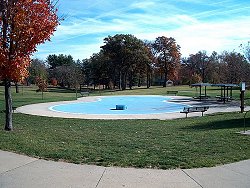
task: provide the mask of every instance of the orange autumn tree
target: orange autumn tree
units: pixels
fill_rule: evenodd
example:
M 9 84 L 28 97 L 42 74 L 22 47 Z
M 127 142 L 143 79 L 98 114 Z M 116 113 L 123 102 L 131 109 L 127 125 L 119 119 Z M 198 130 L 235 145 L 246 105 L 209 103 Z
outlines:
M 56 13 L 57 11 L 52 4 L 50 0 L 0 0 L 0 80 L 4 81 L 5 89 L 6 119 L 5 124 L 5 130 L 13 130 L 12 121 L 12 107 L 11 86 L 11 82 L 18 82 L 28 76 L 28 69 L 30 62 L 30 57 L 36 50 L 36 45 L 43 43 L 50 38 L 59 23 Z
M 181 55 L 180 51 L 180 47 L 176 42 L 174 38 L 170 37 L 160 36 L 162 37 L 157 37 L 154 43 L 153 44 L 154 53 L 156 57 L 157 61 L 156 66 L 158 66 L 160 70 L 163 74 L 164 76 L 163 87 L 166 87 L 166 83 L 168 79 L 178 79 L 178 75 L 180 67 L 180 59 Z

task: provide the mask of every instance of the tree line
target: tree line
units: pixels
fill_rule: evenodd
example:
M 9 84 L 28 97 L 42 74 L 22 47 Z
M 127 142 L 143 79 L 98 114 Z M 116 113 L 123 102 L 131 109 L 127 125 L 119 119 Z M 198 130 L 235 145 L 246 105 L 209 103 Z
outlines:
M 220 54 L 214 52 L 209 56 L 206 51 L 200 51 L 195 54 L 190 54 L 189 57 L 181 58 L 180 47 L 176 42 L 174 38 L 162 36 L 155 39 L 155 41 L 143 41 L 130 34 L 118 34 L 113 36 L 109 36 L 104 39 L 104 44 L 101 48 L 100 52 L 94 54 L 89 58 L 75 61 L 71 55 L 49 55 L 45 61 L 33 59 L 29 70 L 30 74 L 27 80 L 30 83 L 35 83 L 37 77 L 47 80 L 53 85 L 58 85 L 65 87 L 74 88 L 83 85 L 96 87 L 101 85 L 106 89 L 117 89 L 124 90 L 128 88 L 131 89 L 135 86 L 139 87 L 143 85 L 149 87 L 152 85 L 161 85 L 165 87 L 168 80 L 172 80 L 176 84 L 190 84 L 199 82 L 220 83 L 233 83 L 237 84 L 242 81 L 248 81 L 250 73 L 249 57 L 249 43 L 243 47 L 244 55 L 235 51 L 229 52 L 226 51 Z

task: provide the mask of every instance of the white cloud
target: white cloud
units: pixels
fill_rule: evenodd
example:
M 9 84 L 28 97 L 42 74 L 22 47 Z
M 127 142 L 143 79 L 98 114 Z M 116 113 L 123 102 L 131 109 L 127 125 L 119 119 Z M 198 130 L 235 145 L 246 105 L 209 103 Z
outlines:
M 189 25 L 185 24 L 176 29 L 163 31 L 146 33 L 136 33 L 135 35 L 139 38 L 144 39 L 153 40 L 157 37 L 160 36 L 175 37 L 176 41 L 181 47 L 181 51 L 184 57 L 190 54 L 195 53 L 201 50 L 205 50 L 211 53 L 214 51 L 221 52 L 225 50 L 237 50 L 240 44 L 244 43 L 249 40 L 250 36 L 249 28 L 250 22 L 250 17 L 243 17 L 240 19 L 232 20 L 214 23 L 214 22 L 208 23 L 210 22 L 201 22 L 195 21 Z
M 191 53 L 195 53 L 199 50 L 205 50 L 209 52 L 216 51 L 220 52 L 224 50 L 232 50 L 237 49 L 240 44 L 249 39 L 248 25 L 250 25 L 250 21 L 242 20 L 232 20 L 224 22 L 216 23 L 202 23 L 189 26 L 180 28 L 180 29 L 170 32 L 171 35 L 176 38 L 177 41 L 179 41 L 182 48 L 182 53 L 186 56 Z
M 43 46 L 39 47 L 40 55 L 43 56 L 53 53 L 71 54 L 76 59 L 80 59 L 87 58 L 94 53 L 98 52 L 102 43 L 103 38 L 118 33 L 129 33 L 134 35 L 141 39 L 153 40 L 159 36 L 174 37 L 181 47 L 181 51 L 184 56 L 203 50 L 210 52 L 215 51 L 220 52 L 224 50 L 230 50 L 237 49 L 240 44 L 249 40 L 250 36 L 249 28 L 250 24 L 249 6 L 242 6 L 242 4 L 235 4 L 230 0 L 220 1 L 216 2 L 208 0 L 205 1 L 195 0 L 190 1 L 186 0 L 179 0 L 178 3 L 184 2 L 189 3 L 199 4 L 203 6 L 210 6 L 210 8 L 200 11 L 193 12 L 189 11 L 188 7 L 182 8 L 178 7 L 175 1 L 163 1 L 159 0 L 155 1 L 127 1 L 127 6 L 120 6 L 114 10 L 114 1 L 104 1 L 100 0 L 95 2 L 100 8 L 102 3 L 108 4 L 107 9 L 99 14 L 92 17 L 71 17 L 69 21 L 66 21 L 59 26 L 57 31 L 52 39 L 53 43 L 48 43 Z M 87 9 L 94 8 L 89 0 Z M 137 8 L 144 11 L 136 12 Z M 134 10 L 133 13 L 129 13 L 130 10 Z M 212 10 L 211 7 L 217 7 Z M 76 1 L 79 3 L 82 1 Z
M 136 2 L 131 5 L 132 6 L 130 7 L 143 9 L 148 8 L 153 8 L 151 7 L 155 5 L 155 2 L 151 1 L 143 1 L 141 2 Z
M 95 43 L 95 44 L 81 45 L 75 45 L 69 46 L 69 49 L 68 49 L 66 54 L 70 54 L 75 58 L 73 59 L 78 59 L 82 60 L 83 59 L 88 58 L 94 54 L 92 53 L 98 53 L 100 50 L 100 45 L 101 47 L 102 43 Z M 64 52 L 63 54 L 65 54 Z

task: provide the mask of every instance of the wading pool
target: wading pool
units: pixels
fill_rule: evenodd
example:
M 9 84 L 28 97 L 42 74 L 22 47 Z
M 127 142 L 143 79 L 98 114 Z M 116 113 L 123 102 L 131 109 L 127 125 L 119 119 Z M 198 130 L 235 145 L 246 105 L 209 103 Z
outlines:
M 91 102 L 82 102 L 65 104 L 57 105 L 48 108 L 53 111 L 66 113 L 79 114 L 109 114 L 107 115 L 116 114 L 124 115 L 135 114 L 158 114 L 165 113 L 180 112 L 186 105 L 178 103 L 170 102 L 171 98 L 163 96 L 147 96 L 107 96 L 98 98 L 98 100 Z M 116 108 L 119 107 L 125 107 L 123 108 Z

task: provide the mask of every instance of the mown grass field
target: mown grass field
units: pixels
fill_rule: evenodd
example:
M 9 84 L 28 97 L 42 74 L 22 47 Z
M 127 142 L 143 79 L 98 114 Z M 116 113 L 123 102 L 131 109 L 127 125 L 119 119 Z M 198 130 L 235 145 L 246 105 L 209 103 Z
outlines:
M 165 169 L 182 168 L 207 167 L 238 161 L 246 159 L 250 159 L 250 136 L 239 135 L 235 133 L 243 130 L 243 118 L 244 114 L 236 113 L 232 113 L 209 115 L 201 117 L 162 121 L 157 120 L 85 120 L 43 117 L 20 114 L 14 114 L 13 119 L 14 131 L 10 132 L 3 131 L 4 123 L 4 102 L 3 87 L 0 87 L 0 124 L 2 128 L 0 131 L 0 149 L 25 154 L 31 156 L 47 159 L 64 161 L 83 164 L 92 164 L 108 166 L 115 166 L 145 168 L 158 168 Z M 13 93 L 13 102 L 15 106 L 33 103 L 63 100 L 74 100 L 77 95 L 72 91 L 55 88 L 50 89 L 49 92 L 44 93 L 44 99 L 42 99 L 41 93 L 35 93 L 36 87 L 26 87 L 21 89 L 19 94 Z M 123 91 L 112 92 L 96 91 L 90 95 L 106 95 L 149 94 L 166 95 L 166 88 L 155 87 L 150 89 L 138 89 Z M 187 86 L 179 86 L 177 87 L 169 87 L 168 90 L 178 90 L 180 95 L 193 96 L 196 94 L 196 90 Z M 209 95 L 217 95 L 221 92 L 212 88 L 207 91 Z M 250 114 L 248 114 L 246 124 L 247 128 L 250 129 Z M 237 97 L 236 91 L 234 96 Z

